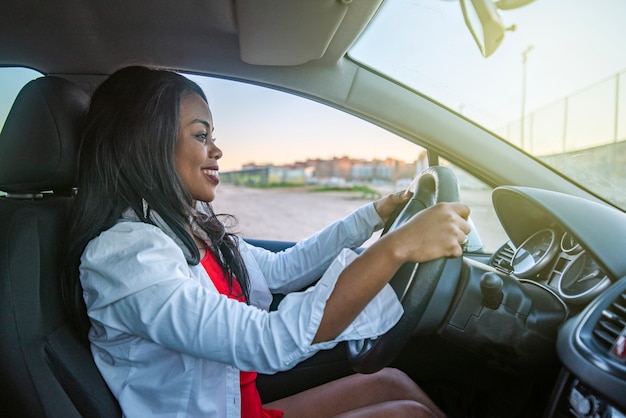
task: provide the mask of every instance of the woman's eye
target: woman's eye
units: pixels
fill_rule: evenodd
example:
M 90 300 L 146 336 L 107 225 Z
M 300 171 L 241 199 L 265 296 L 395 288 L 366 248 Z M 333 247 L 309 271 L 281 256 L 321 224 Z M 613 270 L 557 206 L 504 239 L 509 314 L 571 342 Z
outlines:
M 206 133 L 201 133 L 196 135 L 195 134 L 196 139 L 200 142 L 204 144 L 206 144 L 208 139 L 208 134 Z

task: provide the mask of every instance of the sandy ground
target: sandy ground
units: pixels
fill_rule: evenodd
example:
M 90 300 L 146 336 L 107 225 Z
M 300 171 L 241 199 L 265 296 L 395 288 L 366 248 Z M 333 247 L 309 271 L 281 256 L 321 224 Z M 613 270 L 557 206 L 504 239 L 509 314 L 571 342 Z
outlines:
M 307 237 L 334 221 L 348 214 L 355 209 L 371 201 L 360 193 L 334 192 L 309 192 L 301 188 L 278 189 L 258 189 L 232 185 L 220 184 L 217 191 L 217 197 L 213 204 L 215 212 L 233 214 L 237 219 L 238 223 L 233 229 L 245 238 L 257 238 L 294 241 Z M 506 239 L 504 233 L 493 225 L 500 226 L 490 204 L 491 199 L 488 190 L 479 192 L 462 192 L 462 200 L 472 207 L 472 219 L 477 226 L 487 249 L 495 251 Z
M 338 219 L 348 214 L 357 208 L 372 201 L 357 193 L 335 192 L 309 192 L 301 188 L 271 189 L 259 189 L 221 184 L 218 188 L 217 197 L 213 204 L 216 213 L 228 213 L 234 215 L 237 219 L 238 223 L 235 229 L 245 238 L 266 238 L 279 240 L 296 241 L 312 234 Z

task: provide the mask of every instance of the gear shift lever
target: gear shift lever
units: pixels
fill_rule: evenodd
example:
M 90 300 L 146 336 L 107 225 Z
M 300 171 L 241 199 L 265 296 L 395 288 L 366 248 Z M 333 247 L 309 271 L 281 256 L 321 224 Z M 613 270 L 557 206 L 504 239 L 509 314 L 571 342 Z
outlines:
M 501 277 L 495 273 L 490 272 L 484 274 L 481 278 L 480 283 L 480 287 L 483 298 L 482 301 L 482 305 L 490 309 L 497 310 L 503 298 L 503 281 Z

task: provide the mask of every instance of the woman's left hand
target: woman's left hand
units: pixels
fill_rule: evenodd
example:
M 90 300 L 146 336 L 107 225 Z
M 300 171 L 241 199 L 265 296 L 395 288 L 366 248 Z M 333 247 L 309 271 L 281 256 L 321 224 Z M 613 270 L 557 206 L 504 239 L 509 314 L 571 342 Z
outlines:
M 380 216 L 384 223 L 386 223 L 390 216 L 397 207 L 398 205 L 403 204 L 409 200 L 412 194 L 411 192 L 401 191 L 396 193 L 390 194 L 374 202 L 374 206 L 379 216 Z

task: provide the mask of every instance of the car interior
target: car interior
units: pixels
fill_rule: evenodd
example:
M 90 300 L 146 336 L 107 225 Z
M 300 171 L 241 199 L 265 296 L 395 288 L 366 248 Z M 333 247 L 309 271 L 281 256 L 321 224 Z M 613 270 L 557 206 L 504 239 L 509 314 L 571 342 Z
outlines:
M 495 252 L 469 251 L 460 258 L 407 266 L 394 277 L 392 285 L 400 297 L 406 314 L 392 331 L 376 340 L 345 343 L 320 353 L 287 372 L 259 376 L 258 385 L 263 402 L 275 400 L 355 372 L 370 373 L 388 365 L 410 374 L 450 417 L 620 417 L 626 414 L 626 259 L 623 255 L 626 213 L 585 188 L 458 113 L 350 58 L 348 51 L 388 0 L 294 0 L 195 0 L 187 2 L 154 1 L 149 4 L 116 0 L 70 1 L 62 3 L 11 0 L 0 3 L 0 66 L 36 69 L 42 76 L 26 84 L 14 100 L 0 134 L 0 242 L 0 415 L 20 417 L 122 417 L 120 407 L 97 370 L 88 347 L 79 337 L 64 307 L 61 283 L 70 209 L 76 192 L 76 174 L 82 127 L 92 91 L 112 72 L 129 65 L 146 65 L 260 85 L 323 103 L 371 122 L 427 149 L 430 167 L 416 177 L 414 199 L 400 212 L 392 229 L 434 202 L 456 200 L 457 180 L 440 162 L 444 158 L 492 187 L 492 204 L 509 239 Z M 294 244 L 257 237 L 248 241 L 276 252 Z

